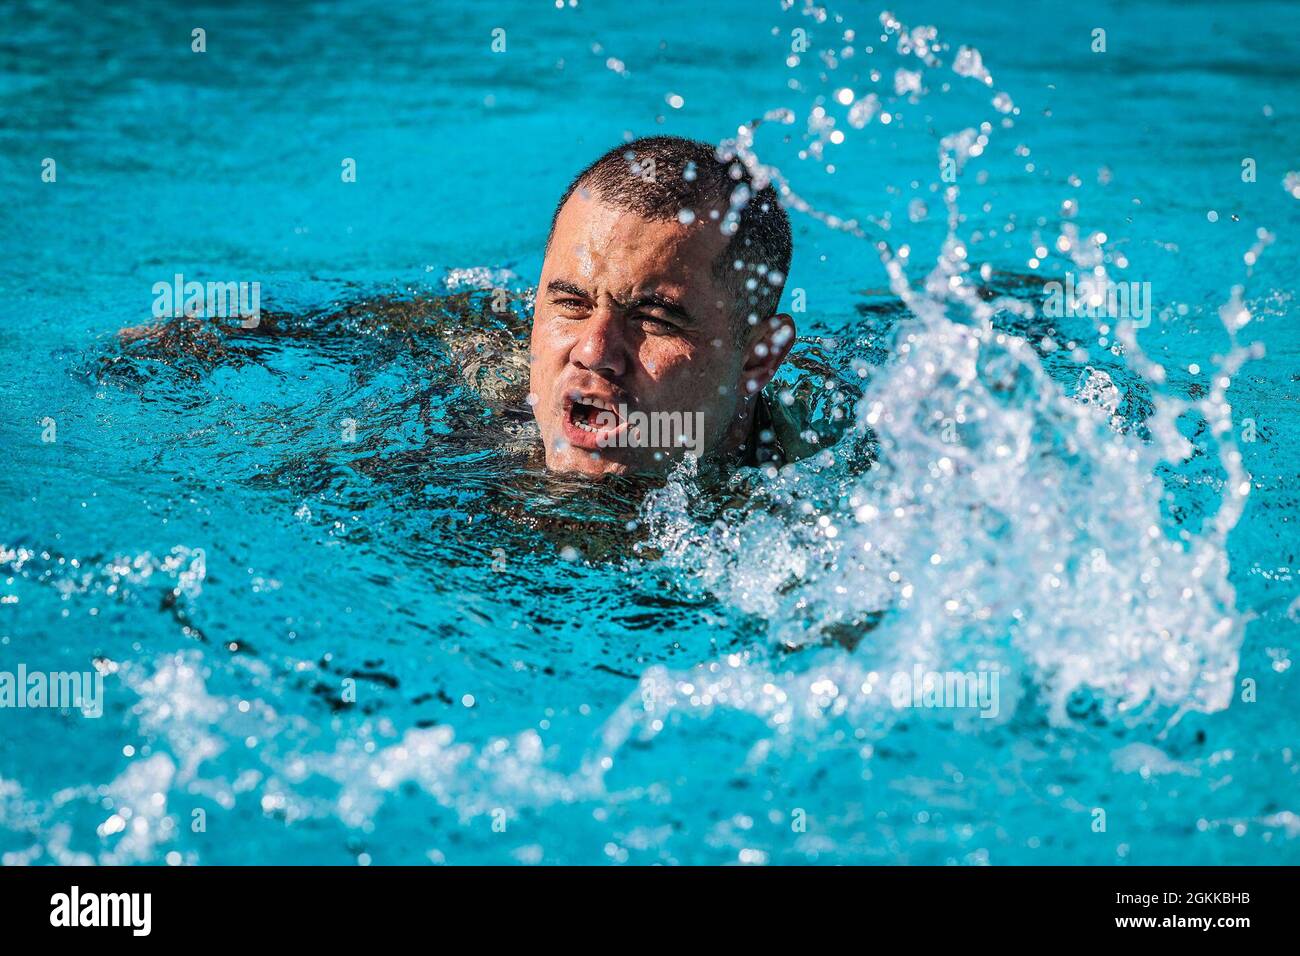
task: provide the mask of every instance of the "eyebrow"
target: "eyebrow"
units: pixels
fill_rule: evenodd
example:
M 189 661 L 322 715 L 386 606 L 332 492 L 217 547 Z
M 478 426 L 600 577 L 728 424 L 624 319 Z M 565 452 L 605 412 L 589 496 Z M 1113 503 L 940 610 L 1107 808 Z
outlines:
M 594 301 L 594 297 L 584 289 L 574 283 L 562 279 L 549 282 L 547 288 L 549 293 L 553 293 L 572 295 L 588 301 Z
M 640 308 L 651 307 L 661 309 L 688 325 L 695 327 L 698 323 L 688 310 L 677 300 L 663 293 L 652 291 L 638 295 L 624 303 L 619 303 L 620 307 L 629 311 Z M 547 284 L 547 291 L 552 294 L 571 295 L 582 299 L 587 302 L 594 302 L 595 298 L 591 293 L 571 281 L 556 278 Z

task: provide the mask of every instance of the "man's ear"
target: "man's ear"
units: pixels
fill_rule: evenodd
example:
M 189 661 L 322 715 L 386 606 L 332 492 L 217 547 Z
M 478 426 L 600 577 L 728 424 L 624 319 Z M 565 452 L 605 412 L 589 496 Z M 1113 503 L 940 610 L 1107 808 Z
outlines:
M 790 314 L 780 313 L 770 317 L 751 330 L 747 340 L 747 350 L 742 368 L 742 397 L 749 397 L 761 391 L 773 378 L 795 342 L 796 327 Z

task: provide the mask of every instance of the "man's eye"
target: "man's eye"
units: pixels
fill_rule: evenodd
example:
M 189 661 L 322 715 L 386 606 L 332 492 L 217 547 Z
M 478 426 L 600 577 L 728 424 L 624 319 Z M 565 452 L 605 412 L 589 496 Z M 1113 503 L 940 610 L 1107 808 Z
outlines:
M 641 324 L 644 329 L 652 334 L 671 334 L 678 331 L 677 326 L 670 322 L 652 315 L 643 314 L 637 315 L 637 321 Z
M 554 305 L 569 312 L 576 312 L 584 309 L 586 304 L 582 300 L 573 298 L 563 299 L 553 300 Z

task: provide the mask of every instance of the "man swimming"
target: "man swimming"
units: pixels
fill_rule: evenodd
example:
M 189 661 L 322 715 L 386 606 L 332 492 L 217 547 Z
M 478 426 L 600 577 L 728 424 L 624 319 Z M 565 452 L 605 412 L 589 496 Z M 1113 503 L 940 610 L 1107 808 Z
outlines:
M 812 388 L 795 386 L 779 400 L 765 391 L 796 341 L 792 317 L 776 311 L 792 256 L 790 223 L 771 185 L 758 191 L 744 166 L 705 143 L 660 135 L 613 148 L 579 173 L 556 205 L 531 321 L 479 293 L 370 299 L 297 316 L 264 309 L 255 326 L 187 316 L 159 325 L 126 329 L 120 335 L 134 358 L 160 360 L 189 374 L 192 359 L 207 367 L 263 361 L 259 340 L 325 341 L 361 331 L 440 364 L 434 346 L 443 346 L 498 428 L 484 430 L 482 410 L 457 405 L 447 413 L 455 435 L 538 446 L 548 472 L 578 477 L 663 473 L 688 452 L 726 472 L 738 466 L 788 462 L 814 453 L 842 422 L 811 423 Z
M 791 228 L 772 186 L 758 190 L 741 162 L 722 158 L 713 146 L 677 137 L 657 136 L 613 148 L 582 171 L 564 193 L 553 216 L 532 322 L 529 402 L 538 424 L 549 470 L 590 475 L 660 470 L 687 451 L 716 459 L 761 460 L 781 453 L 763 392 L 796 340 L 791 316 L 776 311 L 791 261 Z

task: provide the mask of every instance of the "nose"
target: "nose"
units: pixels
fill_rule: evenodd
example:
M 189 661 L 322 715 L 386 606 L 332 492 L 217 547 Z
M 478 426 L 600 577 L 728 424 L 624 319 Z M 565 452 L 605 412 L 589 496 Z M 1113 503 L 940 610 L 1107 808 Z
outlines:
M 597 309 L 583 322 L 581 331 L 570 353 L 570 362 L 578 367 L 606 377 L 621 377 L 628 368 L 627 345 L 621 320 L 606 304 Z

